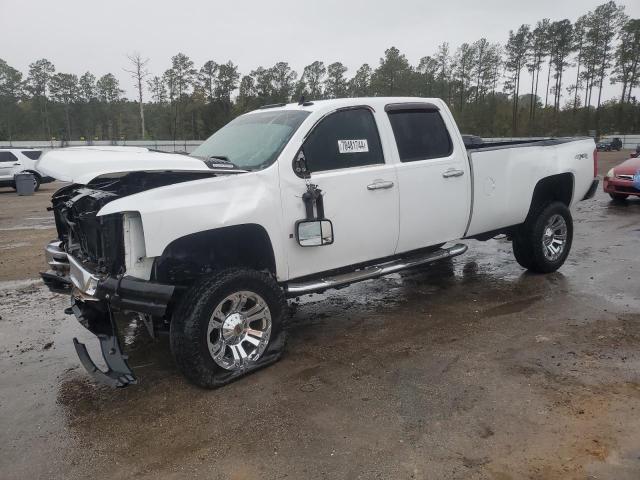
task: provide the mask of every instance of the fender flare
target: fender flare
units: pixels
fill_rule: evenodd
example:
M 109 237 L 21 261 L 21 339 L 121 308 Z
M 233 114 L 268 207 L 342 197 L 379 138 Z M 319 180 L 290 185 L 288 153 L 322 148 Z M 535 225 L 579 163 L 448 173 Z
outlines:
M 243 266 L 260 270 L 266 270 L 277 277 L 277 265 L 272 241 L 266 229 L 261 225 L 254 223 L 248 223 L 222 227 L 191 233 L 175 239 L 164 248 L 162 255 L 155 259 L 153 270 L 155 278 L 160 281 L 168 281 L 169 267 L 174 268 L 182 263 L 187 268 L 200 267 L 205 273 L 207 269 L 218 268 L 224 268 L 232 266 Z

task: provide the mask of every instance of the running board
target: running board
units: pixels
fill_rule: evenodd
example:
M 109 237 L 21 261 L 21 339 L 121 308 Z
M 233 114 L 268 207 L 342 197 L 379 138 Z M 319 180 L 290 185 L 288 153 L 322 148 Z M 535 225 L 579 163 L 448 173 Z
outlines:
M 361 281 L 375 278 L 414 267 L 453 257 L 465 253 L 468 247 L 463 244 L 457 244 L 451 247 L 439 249 L 426 254 L 406 257 L 377 265 L 368 267 L 355 271 L 302 282 L 291 282 L 286 285 L 286 292 L 288 296 L 294 296 L 323 291 L 327 289 L 338 287 Z

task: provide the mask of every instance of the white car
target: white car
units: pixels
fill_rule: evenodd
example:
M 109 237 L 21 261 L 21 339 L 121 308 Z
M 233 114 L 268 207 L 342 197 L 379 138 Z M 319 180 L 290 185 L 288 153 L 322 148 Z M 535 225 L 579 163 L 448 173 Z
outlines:
M 571 248 L 573 227 L 570 209 L 579 201 L 592 197 L 598 185 L 594 140 L 575 138 L 537 141 L 465 144 L 444 101 L 426 98 L 357 98 L 268 106 L 235 119 L 208 139 L 189 156 L 155 152 L 142 149 L 51 151 L 38 164 L 44 173 L 74 183 L 59 190 L 52 198 L 59 238 L 45 248 L 51 270 L 41 275 L 53 291 L 71 291 L 73 311 L 82 324 L 98 335 L 108 370 L 99 370 L 81 343 L 73 339 L 82 363 L 95 378 L 117 387 L 136 382 L 117 337 L 114 312 L 135 312 L 152 333 L 158 328 L 168 329 L 173 356 L 183 374 L 201 387 L 217 387 L 279 359 L 286 341 L 287 297 L 319 292 L 462 254 L 468 247 L 455 241 L 466 238 L 486 240 L 503 233 L 512 239 L 515 258 L 525 268 L 539 273 L 553 272 L 563 264 Z
M 0 151 L 0 187 L 10 187 L 15 188 L 15 175 L 21 173 L 31 173 L 34 177 L 34 190 L 37 191 L 42 183 L 54 182 L 53 178 L 43 175 L 37 170 L 36 165 L 38 160 L 42 154 L 41 150 L 25 148 L 22 149 L 14 148 L 7 149 L 3 147 Z

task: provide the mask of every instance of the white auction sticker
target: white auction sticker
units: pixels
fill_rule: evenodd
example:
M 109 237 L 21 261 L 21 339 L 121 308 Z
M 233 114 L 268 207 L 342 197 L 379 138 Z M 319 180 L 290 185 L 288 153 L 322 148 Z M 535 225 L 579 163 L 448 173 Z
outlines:
M 356 139 L 352 140 L 338 140 L 339 153 L 356 153 L 369 152 L 368 145 L 368 141 L 365 139 Z

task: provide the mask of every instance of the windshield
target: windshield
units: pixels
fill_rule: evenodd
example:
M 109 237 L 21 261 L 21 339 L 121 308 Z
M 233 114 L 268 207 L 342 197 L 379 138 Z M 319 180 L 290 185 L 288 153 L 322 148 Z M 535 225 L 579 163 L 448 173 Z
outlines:
M 278 111 L 254 113 L 238 117 L 216 132 L 191 153 L 192 156 L 208 159 L 222 159 L 230 161 L 239 168 L 249 170 L 259 170 L 268 166 L 273 163 L 291 137 L 310 112 L 304 111 L 280 110 Z

